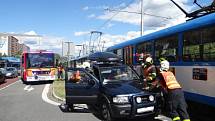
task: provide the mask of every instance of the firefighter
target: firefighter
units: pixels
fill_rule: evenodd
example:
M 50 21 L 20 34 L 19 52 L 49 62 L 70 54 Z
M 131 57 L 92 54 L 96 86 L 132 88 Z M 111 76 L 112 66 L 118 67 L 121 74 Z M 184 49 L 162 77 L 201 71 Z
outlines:
M 153 63 L 153 59 L 151 57 L 147 57 L 145 60 L 145 62 L 143 66 L 143 71 L 144 81 L 148 83 L 152 83 L 156 78 L 156 68 L 154 64 Z
M 162 113 L 162 110 L 164 106 L 164 102 L 163 93 L 162 87 L 158 84 L 156 80 L 157 74 L 157 69 L 155 65 L 154 66 L 152 57 L 148 56 L 148 58 L 147 56 L 143 65 L 143 69 L 144 83 L 144 89 L 150 90 L 151 91 L 155 93 L 156 99 L 158 103 L 157 104 L 158 109 L 156 113 L 156 115 L 158 115 Z
M 69 81 L 73 82 L 74 83 L 79 83 L 81 79 L 80 73 L 81 72 L 77 71 L 71 75 Z
M 183 92 L 181 86 L 176 79 L 174 75 L 170 70 L 169 72 L 169 62 L 166 60 L 161 60 L 160 65 L 160 72 L 157 79 L 160 83 L 166 92 L 167 96 L 166 98 L 167 104 L 167 106 L 168 112 L 173 121 L 181 121 L 182 118 L 182 121 L 190 121 L 189 115 L 187 111 L 187 105 L 185 101 Z
M 58 79 L 62 79 L 63 77 L 63 65 L 61 64 L 59 64 L 58 69 Z

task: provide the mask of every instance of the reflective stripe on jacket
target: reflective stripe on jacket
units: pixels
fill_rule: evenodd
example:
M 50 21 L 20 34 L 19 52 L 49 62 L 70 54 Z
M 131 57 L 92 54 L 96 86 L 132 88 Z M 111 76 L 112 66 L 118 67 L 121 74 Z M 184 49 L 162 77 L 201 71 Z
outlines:
M 168 71 L 169 72 L 161 72 L 162 75 L 166 84 L 167 88 L 171 90 L 172 89 L 176 89 L 181 88 L 180 84 L 179 84 L 174 75 L 172 72 Z

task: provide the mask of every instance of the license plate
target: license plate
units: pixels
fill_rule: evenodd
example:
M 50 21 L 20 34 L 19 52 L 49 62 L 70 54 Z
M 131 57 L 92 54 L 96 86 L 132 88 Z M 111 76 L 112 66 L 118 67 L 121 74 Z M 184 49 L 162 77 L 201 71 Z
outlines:
M 154 106 L 150 106 L 150 107 L 141 108 L 137 109 L 137 113 L 139 113 L 150 112 L 154 111 Z
M 39 80 L 46 80 L 46 77 L 39 77 Z

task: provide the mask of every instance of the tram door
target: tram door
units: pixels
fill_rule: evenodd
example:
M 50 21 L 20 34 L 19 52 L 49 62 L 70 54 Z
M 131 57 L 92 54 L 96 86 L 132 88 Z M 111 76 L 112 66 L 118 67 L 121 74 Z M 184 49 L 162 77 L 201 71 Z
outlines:
M 132 65 L 133 63 L 133 47 L 132 46 L 128 46 L 124 48 L 124 63 L 128 65 Z

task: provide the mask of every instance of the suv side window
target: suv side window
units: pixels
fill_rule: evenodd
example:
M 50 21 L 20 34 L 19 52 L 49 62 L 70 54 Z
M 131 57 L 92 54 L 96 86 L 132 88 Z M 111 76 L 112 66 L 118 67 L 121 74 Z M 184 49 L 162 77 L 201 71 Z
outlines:
M 92 81 L 93 81 L 91 77 L 85 72 L 80 70 L 71 70 L 73 71 L 69 71 L 68 74 L 68 80 L 67 78 L 68 83 L 72 83 L 78 85 L 89 85 L 91 83 L 92 84 L 91 80 Z

